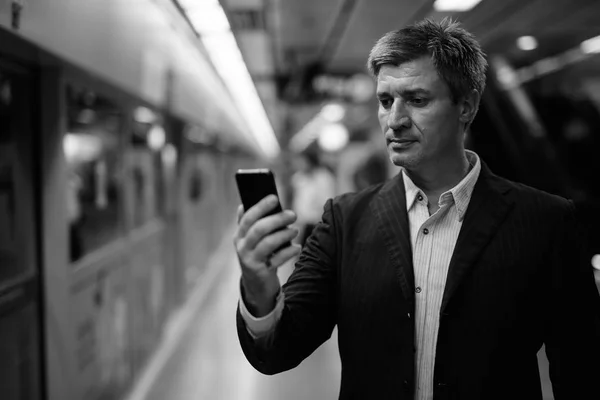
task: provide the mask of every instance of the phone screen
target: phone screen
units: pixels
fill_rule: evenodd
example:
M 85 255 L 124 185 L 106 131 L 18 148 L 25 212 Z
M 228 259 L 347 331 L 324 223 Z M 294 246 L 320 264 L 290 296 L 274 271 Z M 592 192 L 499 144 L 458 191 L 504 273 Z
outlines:
M 236 180 L 241 200 L 245 211 L 248 210 L 265 197 L 271 194 L 278 196 L 276 185 L 273 173 L 267 169 L 242 169 L 237 171 L 236 176 Z M 277 207 L 266 215 L 270 215 L 278 213 L 282 211 L 281 203 L 278 203 Z M 283 244 L 273 253 L 275 253 L 284 248 L 292 245 L 291 241 Z
M 265 197 L 271 194 L 278 196 L 276 185 L 273 173 L 267 169 L 239 169 L 236 174 L 236 180 L 241 200 L 244 207 L 244 211 L 248 210 Z M 269 215 L 281 212 L 282 209 L 280 203 Z

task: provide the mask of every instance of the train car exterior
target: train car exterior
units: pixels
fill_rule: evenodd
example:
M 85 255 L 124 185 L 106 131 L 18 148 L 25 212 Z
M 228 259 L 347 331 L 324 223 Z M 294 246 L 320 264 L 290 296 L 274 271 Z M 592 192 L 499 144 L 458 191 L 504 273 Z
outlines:
M 234 222 L 237 199 L 232 177 L 236 167 L 250 165 L 262 156 L 248 136 L 224 86 L 207 57 L 199 41 L 171 1 L 56 1 L 0 2 L 0 275 L 0 392 L 5 400 L 77 400 L 116 399 L 123 395 L 139 375 L 159 340 L 169 318 L 187 297 L 192 287 L 207 275 L 208 261 Z

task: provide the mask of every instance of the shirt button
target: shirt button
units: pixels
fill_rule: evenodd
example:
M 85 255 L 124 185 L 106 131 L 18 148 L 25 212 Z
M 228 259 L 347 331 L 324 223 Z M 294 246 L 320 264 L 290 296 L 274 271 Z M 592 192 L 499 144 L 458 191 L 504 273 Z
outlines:
M 416 287 L 415 292 L 417 293 L 421 293 L 422 289 L 420 287 Z
M 423 228 L 423 232 L 426 236 L 429 232 L 429 231 L 426 227 L 424 230 Z

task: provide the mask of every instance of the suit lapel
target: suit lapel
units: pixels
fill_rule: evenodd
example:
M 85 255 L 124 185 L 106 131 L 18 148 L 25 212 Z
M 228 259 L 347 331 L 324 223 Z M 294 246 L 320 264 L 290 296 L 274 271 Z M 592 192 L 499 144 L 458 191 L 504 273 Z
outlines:
M 373 211 L 377 219 L 377 224 L 389 253 L 391 262 L 396 272 L 403 295 L 411 304 L 414 299 L 414 277 L 410 236 L 410 230 L 408 222 L 408 217 L 406 209 L 406 198 L 404 185 L 401 172 L 395 177 L 384 185 L 376 199 L 372 204 Z
M 450 263 L 441 308 L 442 314 L 463 279 L 491 239 L 510 210 L 512 205 L 505 195 L 510 188 L 501 180 L 490 172 L 486 165 L 482 161 L 482 167 L 480 175 L 473 192 L 457 241 Z

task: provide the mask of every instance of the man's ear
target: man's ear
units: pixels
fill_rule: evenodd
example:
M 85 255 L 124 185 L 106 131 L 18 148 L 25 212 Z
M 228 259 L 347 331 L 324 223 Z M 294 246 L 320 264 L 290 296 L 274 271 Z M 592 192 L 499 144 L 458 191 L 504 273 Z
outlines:
M 477 90 L 473 89 L 469 94 L 463 97 L 460 101 L 460 121 L 466 124 L 468 124 L 472 122 L 478 110 L 480 99 L 481 96 Z

